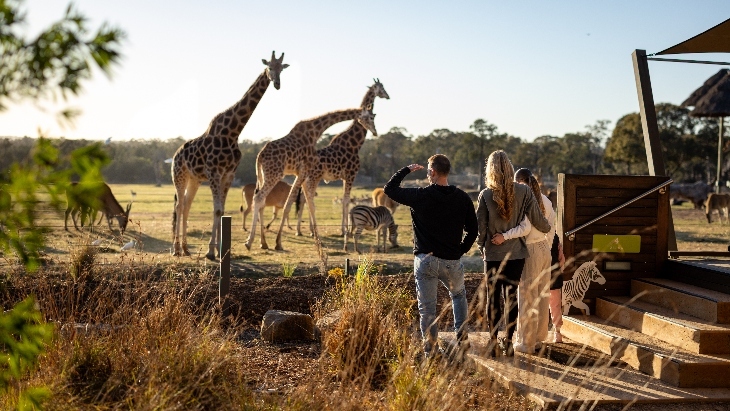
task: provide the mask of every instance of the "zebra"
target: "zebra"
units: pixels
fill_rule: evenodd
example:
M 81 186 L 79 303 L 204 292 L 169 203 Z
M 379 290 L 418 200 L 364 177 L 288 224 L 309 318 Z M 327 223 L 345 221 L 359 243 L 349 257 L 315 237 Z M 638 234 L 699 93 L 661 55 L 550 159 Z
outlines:
M 562 290 L 562 299 L 563 315 L 568 315 L 569 310 L 571 305 L 586 311 L 586 315 L 590 315 L 590 309 L 582 300 L 592 280 L 601 285 L 605 284 L 606 280 L 604 276 L 598 270 L 595 262 L 590 261 L 582 264 L 575 272 L 572 279 L 563 283 Z
M 373 207 L 362 205 L 354 206 L 350 211 L 350 231 L 345 233 L 344 246 L 344 251 L 348 251 L 348 235 L 351 236 L 355 232 L 354 239 L 355 251 L 359 253 L 358 244 L 358 240 L 363 229 L 373 230 L 377 230 L 377 247 L 380 247 L 380 238 L 382 232 L 383 242 L 383 252 L 387 252 L 385 230 L 388 229 L 389 233 L 389 239 L 393 248 L 399 247 L 397 243 L 397 226 L 394 222 L 393 216 L 387 208 L 383 206 Z

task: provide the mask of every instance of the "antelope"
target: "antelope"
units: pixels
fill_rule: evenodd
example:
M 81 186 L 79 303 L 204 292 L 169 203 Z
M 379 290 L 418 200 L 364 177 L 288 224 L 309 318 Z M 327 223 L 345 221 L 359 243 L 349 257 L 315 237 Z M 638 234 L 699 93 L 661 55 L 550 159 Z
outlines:
M 274 214 L 272 220 L 265 226 L 268 230 L 271 224 L 275 221 L 279 210 L 284 208 L 291 186 L 284 181 L 279 181 L 265 199 L 265 206 L 272 206 Z M 246 222 L 247 216 L 251 211 L 253 204 L 253 198 L 256 187 L 256 183 L 251 183 L 244 186 L 242 190 L 242 204 L 239 211 L 243 213 L 243 230 L 248 231 L 246 227 Z M 303 199 L 301 195 L 297 195 L 295 206 L 299 219 L 302 215 L 299 212 Z M 290 230 L 292 228 L 287 218 L 287 225 Z M 246 205 L 245 211 L 243 204 Z
M 377 188 L 373 190 L 372 197 L 372 203 L 373 207 L 382 206 L 386 207 L 392 214 L 394 214 L 399 203 L 395 202 L 389 197 L 385 194 L 383 188 Z
M 93 226 L 96 216 L 100 212 L 106 216 L 110 231 L 113 231 L 112 224 L 112 218 L 116 218 L 120 227 L 121 234 L 123 235 L 129 220 L 129 215 L 132 205 L 132 201 L 127 205 L 126 210 L 121 206 L 114 196 L 109 186 L 105 182 L 96 201 L 97 209 L 91 208 L 82 205 L 75 201 L 74 197 L 71 193 L 77 185 L 74 181 L 66 191 L 67 203 L 67 207 L 65 211 L 64 228 L 68 231 L 67 221 L 70 214 L 75 228 L 79 230 L 77 223 L 77 216 L 81 213 L 81 226 L 83 227 L 87 215 L 90 219 L 90 226 Z M 102 221 L 100 217 L 99 223 Z

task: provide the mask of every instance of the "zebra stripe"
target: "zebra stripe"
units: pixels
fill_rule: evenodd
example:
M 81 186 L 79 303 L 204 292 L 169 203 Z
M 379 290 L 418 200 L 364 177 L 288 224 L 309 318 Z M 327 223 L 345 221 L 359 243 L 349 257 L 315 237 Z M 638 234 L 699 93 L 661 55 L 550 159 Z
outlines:
M 359 253 L 358 246 L 358 240 L 363 230 L 364 229 L 377 231 L 377 241 L 379 247 L 381 234 L 383 237 L 383 243 L 385 243 L 385 231 L 388 230 L 390 234 L 389 239 L 393 247 L 398 247 L 397 242 L 397 226 L 394 222 L 393 216 L 387 208 L 383 206 L 373 207 L 362 205 L 354 206 L 350 211 L 350 230 L 346 233 L 344 249 L 347 251 L 348 237 L 354 235 L 355 250 Z

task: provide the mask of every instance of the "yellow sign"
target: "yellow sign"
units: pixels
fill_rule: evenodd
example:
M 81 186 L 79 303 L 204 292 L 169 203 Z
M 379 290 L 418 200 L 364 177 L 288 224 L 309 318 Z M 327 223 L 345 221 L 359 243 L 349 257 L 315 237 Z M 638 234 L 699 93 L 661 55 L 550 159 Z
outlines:
M 593 244 L 592 248 L 598 252 L 613 253 L 640 253 L 641 237 L 638 235 L 608 235 L 594 234 L 593 239 Z

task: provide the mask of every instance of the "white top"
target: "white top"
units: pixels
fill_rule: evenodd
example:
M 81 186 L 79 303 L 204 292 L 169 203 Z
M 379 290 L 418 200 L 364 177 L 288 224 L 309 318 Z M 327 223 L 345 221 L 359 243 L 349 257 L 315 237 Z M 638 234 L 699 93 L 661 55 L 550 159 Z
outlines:
M 552 245 L 552 240 L 556 230 L 556 214 L 549 199 L 543 193 L 541 196 L 545 210 L 545 216 L 551 226 L 549 233 L 543 233 L 536 229 L 532 229 L 532 225 L 526 216 L 519 225 L 509 230 L 503 234 L 505 240 L 526 236 L 526 244 L 531 244 L 543 241 L 549 241 Z

